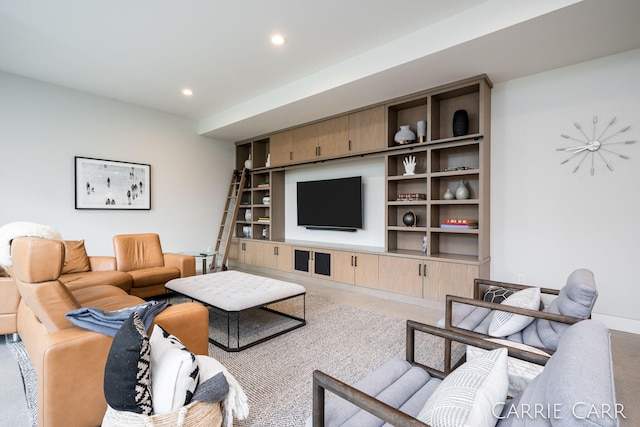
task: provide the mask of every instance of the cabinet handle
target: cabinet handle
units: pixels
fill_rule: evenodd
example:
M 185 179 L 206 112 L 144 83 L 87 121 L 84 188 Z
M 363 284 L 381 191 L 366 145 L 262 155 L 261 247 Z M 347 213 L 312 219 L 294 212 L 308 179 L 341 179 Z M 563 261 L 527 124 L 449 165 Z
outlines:
M 418 272 L 419 276 L 422 276 L 422 266 L 420 263 L 418 267 Z
M 425 263 L 423 266 L 423 274 L 424 272 L 423 276 L 426 277 L 427 277 L 427 266 Z
M 352 254 L 351 259 L 351 265 L 353 268 L 354 264 L 354 257 Z
M 291 162 L 293 159 L 293 153 L 294 152 L 290 151 L 290 157 L 289 155 Z
M 348 142 L 348 151 L 351 151 L 352 149 L 352 142 L 350 139 Z
M 354 256 L 354 262 L 355 260 L 354 265 L 356 268 L 357 266 L 357 256 Z

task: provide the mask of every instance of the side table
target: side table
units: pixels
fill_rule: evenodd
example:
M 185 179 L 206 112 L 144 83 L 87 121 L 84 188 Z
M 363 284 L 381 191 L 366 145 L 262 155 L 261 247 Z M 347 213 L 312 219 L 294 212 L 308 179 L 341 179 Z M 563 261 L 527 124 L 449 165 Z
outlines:
M 213 257 L 212 262 L 213 270 L 215 271 L 217 265 L 217 261 L 218 251 L 183 251 L 182 254 L 193 256 L 196 258 L 202 258 L 202 274 L 206 274 L 207 270 L 207 257 Z

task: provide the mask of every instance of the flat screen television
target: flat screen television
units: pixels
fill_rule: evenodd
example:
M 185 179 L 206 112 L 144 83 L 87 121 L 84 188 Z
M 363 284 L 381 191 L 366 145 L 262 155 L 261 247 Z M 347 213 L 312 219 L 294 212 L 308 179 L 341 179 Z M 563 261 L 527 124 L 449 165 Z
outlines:
M 326 229 L 346 231 L 355 231 L 363 228 L 362 176 L 344 178 L 297 182 L 297 224 L 308 229 Z

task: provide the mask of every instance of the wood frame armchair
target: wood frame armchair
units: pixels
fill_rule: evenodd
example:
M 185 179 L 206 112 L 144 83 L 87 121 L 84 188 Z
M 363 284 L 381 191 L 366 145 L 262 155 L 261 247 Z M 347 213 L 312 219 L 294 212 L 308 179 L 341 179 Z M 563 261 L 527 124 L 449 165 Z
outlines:
M 313 375 L 313 404 L 312 427 L 325 427 L 325 390 L 329 391 L 390 424 L 399 427 L 428 427 L 428 425 L 405 413 L 319 370 L 314 370 Z M 451 330 L 447 330 L 418 322 L 409 319 L 406 324 L 406 359 L 411 365 L 419 367 L 427 371 L 434 378 L 443 379 L 465 361 L 464 355 L 457 361 L 451 361 L 451 352 L 445 349 L 444 370 L 439 370 L 415 361 L 416 332 L 426 333 L 443 339 L 450 342 L 454 341 L 488 350 L 502 348 L 501 345 Z M 514 348 L 507 348 L 509 355 L 523 360 L 541 365 L 545 365 L 548 359 L 543 356 Z

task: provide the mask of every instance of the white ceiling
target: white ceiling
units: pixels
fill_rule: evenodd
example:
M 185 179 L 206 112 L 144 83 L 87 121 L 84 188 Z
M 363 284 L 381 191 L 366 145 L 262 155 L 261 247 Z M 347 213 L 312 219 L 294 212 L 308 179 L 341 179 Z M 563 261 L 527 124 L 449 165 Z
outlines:
M 315 1 L 293 0 L 182 0 L 113 0 L 106 2 L 79 0 L 1 1 L 0 6 L 0 70 L 86 92 L 199 120 L 200 134 L 231 141 L 245 139 L 459 79 L 485 73 L 495 83 L 640 47 L 640 0 L 455 0 L 331 0 Z M 269 45 L 269 34 L 280 31 L 288 40 L 282 48 Z M 188 86 L 196 95 L 185 99 L 179 91 Z

